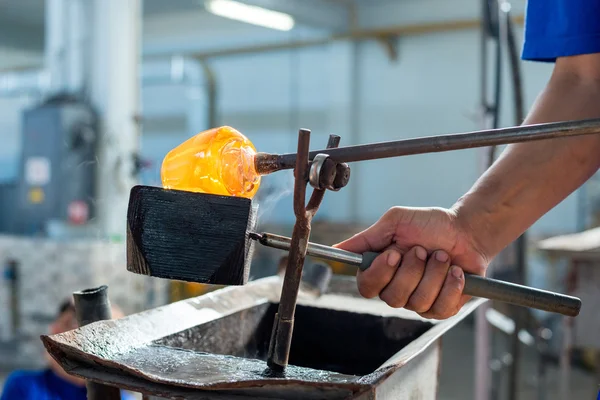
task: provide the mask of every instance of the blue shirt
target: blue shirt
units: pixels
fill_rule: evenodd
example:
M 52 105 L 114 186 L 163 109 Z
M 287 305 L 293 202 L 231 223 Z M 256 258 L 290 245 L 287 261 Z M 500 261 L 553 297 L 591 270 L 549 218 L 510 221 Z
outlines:
M 0 400 L 87 400 L 86 392 L 86 388 L 77 386 L 64 380 L 49 369 L 41 371 L 17 371 L 12 373 L 7 379 L 4 386 Z M 122 391 L 122 399 L 133 399 L 132 395 Z
M 554 62 L 559 57 L 596 53 L 600 53 L 600 0 L 528 0 L 526 11 L 524 42 L 522 56 L 523 60 Z

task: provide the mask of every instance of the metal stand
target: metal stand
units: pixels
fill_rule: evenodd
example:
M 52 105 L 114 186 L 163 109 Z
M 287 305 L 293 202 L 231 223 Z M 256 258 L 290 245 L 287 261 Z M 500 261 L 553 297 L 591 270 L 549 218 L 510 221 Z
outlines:
M 295 180 L 293 201 L 296 220 L 293 231 L 278 311 L 275 317 L 270 343 L 267 363 L 270 368 L 277 372 L 283 371 L 288 363 L 293 330 L 295 309 L 311 228 L 311 222 L 323 199 L 326 189 L 337 190 L 348 183 L 349 169 L 345 164 L 336 164 L 325 155 L 317 155 L 309 169 L 309 153 L 310 131 L 305 129 L 299 131 L 296 165 L 294 171 Z M 340 136 L 330 135 L 327 148 L 333 148 L 339 146 Z M 315 188 L 307 204 L 305 204 L 307 180 Z
M 112 315 L 107 293 L 107 286 L 101 286 L 97 288 L 88 289 L 78 292 L 73 293 L 76 315 L 79 326 L 83 326 L 98 321 L 111 319 Z M 88 400 L 120 400 L 121 396 L 118 388 L 101 384 L 88 380 L 86 381 L 87 395 Z
M 511 5 L 508 0 L 498 0 L 499 12 L 499 26 L 500 38 L 502 45 L 506 48 L 509 59 L 512 86 L 513 88 L 513 100 L 515 125 L 519 125 L 523 123 L 525 117 L 524 112 L 521 71 L 520 70 L 518 57 L 510 13 Z M 526 325 L 527 314 L 525 310 L 517 307 L 513 307 L 512 312 L 515 323 L 515 329 L 511 339 L 511 353 L 513 362 L 510 367 L 508 390 L 510 400 L 516 400 L 518 397 L 518 384 L 521 359 L 521 344 L 518 336 L 521 331 Z M 527 259 L 527 234 L 523 233 L 514 243 L 516 255 L 516 283 L 521 284 L 525 284 L 526 279 Z
M 481 100 L 484 116 L 483 120 L 484 126 L 492 125 L 496 130 L 499 125 L 499 107 L 501 99 L 501 82 L 502 48 L 505 47 L 509 58 L 513 96 L 515 126 L 521 125 L 524 119 L 524 112 L 521 76 L 518 57 L 510 15 L 511 4 L 506 0 L 482 0 L 482 6 L 483 23 L 482 28 L 481 66 Z M 490 348 L 493 342 L 490 330 L 485 318 L 485 314 L 491 305 L 487 304 L 478 309 L 476 316 L 476 372 L 477 376 L 475 392 L 477 400 L 484 400 L 489 398 L 492 378 L 488 366 L 490 358 Z M 525 324 L 525 311 L 517 307 L 513 307 L 513 318 L 515 322 L 515 329 L 511 337 L 510 354 L 512 361 L 508 366 L 508 393 L 511 400 L 517 399 L 519 370 L 521 355 L 520 341 L 518 336 Z M 490 106 L 487 99 L 487 42 L 489 36 L 494 37 L 496 42 L 496 62 L 494 103 Z M 516 283 L 524 284 L 526 276 L 526 235 L 524 234 L 513 243 L 516 254 Z M 491 167 L 495 160 L 495 146 L 491 146 L 488 153 L 487 167 Z
M 481 125 L 483 129 L 497 129 L 499 124 L 499 112 L 501 89 L 501 76 L 502 68 L 501 57 L 502 53 L 497 26 L 497 19 L 498 13 L 492 13 L 498 8 L 491 5 L 496 0 L 480 0 L 482 21 L 481 25 L 480 74 L 480 101 Z M 500 372 L 494 371 L 494 365 L 491 352 L 493 345 L 492 331 L 485 315 L 491 307 L 491 302 L 486 302 L 475 311 L 475 349 L 474 364 L 475 368 L 474 395 L 474 400 L 487 400 L 494 396 L 495 389 L 494 385 Z M 496 50 L 495 54 L 494 89 L 494 95 L 491 104 L 488 98 L 488 48 L 490 39 L 494 39 Z M 493 163 L 495 159 L 495 146 L 490 146 L 482 156 L 482 160 L 479 173 L 483 174 Z M 488 271 L 493 270 L 493 264 L 488 266 Z M 498 368 L 502 368 L 501 364 Z

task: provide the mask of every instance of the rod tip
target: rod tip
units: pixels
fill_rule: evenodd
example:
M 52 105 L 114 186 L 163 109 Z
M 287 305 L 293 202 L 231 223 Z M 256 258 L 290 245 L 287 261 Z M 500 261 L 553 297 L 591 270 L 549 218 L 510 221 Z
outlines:
M 253 240 L 260 241 L 263 237 L 262 235 L 255 232 L 249 232 L 249 238 Z

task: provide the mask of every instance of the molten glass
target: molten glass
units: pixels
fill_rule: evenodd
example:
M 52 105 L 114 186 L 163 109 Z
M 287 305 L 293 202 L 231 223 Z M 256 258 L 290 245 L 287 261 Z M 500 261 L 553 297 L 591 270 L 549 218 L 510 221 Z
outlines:
M 163 188 L 251 198 L 256 194 L 260 184 L 260 176 L 256 171 L 254 165 L 255 147 L 246 137 L 236 130 L 227 126 L 201 132 L 189 139 L 172 150 L 166 155 L 162 163 L 161 174 Z

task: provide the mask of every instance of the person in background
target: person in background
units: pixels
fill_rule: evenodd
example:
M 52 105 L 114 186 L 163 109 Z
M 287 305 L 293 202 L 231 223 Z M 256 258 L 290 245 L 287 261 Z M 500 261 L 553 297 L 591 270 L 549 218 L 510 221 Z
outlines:
M 46 352 L 45 356 L 49 366 L 41 371 L 15 371 L 7 377 L 0 400 L 87 400 L 87 392 L 84 380 L 66 373 L 60 365 Z M 66 300 L 60 305 L 57 316 L 49 328 L 49 333 L 52 335 L 76 329 L 78 326 L 75 314 L 75 309 L 72 300 Z M 113 306 L 113 318 L 118 319 L 124 316 L 117 307 Z M 125 400 L 135 399 L 134 395 L 128 392 L 122 391 L 121 398 Z

